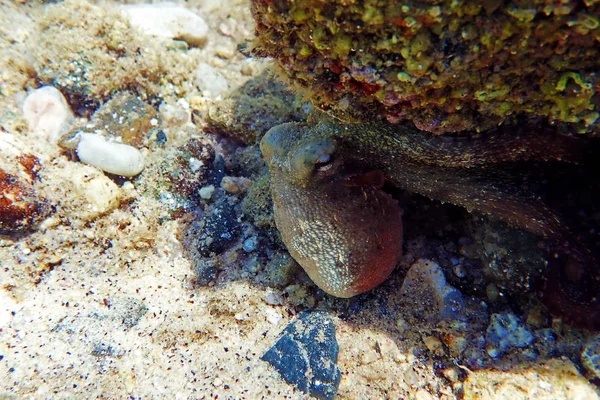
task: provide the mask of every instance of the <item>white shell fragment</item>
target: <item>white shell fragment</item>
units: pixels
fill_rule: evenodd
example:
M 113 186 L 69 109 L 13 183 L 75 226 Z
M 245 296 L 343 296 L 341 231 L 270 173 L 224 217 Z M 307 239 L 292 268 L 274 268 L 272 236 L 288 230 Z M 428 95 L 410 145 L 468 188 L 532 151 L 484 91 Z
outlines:
M 203 18 L 185 8 L 169 2 L 147 5 L 128 5 L 120 7 L 123 13 L 128 19 L 131 24 L 141 30 L 144 34 L 172 39 L 183 40 L 192 46 L 199 46 L 203 44 L 207 37 L 209 28 Z
M 23 114 L 28 124 L 29 132 L 46 138 L 51 142 L 55 143 L 58 139 L 60 135 L 68 126 L 74 117 L 71 109 L 61 92 L 52 86 L 44 86 L 29 93 L 22 106 Z
M 100 135 L 88 133 L 81 133 L 79 142 L 76 149 L 77 155 L 83 163 L 90 165 L 112 174 L 130 177 L 137 175 L 144 169 L 144 158 L 141 152 L 134 147 L 120 143 L 110 142 Z

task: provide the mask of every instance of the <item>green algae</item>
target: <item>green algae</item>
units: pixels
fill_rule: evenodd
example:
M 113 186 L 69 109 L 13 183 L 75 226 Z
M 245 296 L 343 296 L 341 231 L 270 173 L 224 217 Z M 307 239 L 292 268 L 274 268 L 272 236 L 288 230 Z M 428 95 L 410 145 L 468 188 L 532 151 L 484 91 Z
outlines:
M 572 130 L 592 136 L 600 133 L 595 114 L 600 111 L 598 103 L 600 57 L 600 2 L 588 1 L 578 8 L 572 3 L 557 4 L 549 0 L 517 2 L 508 4 L 495 0 L 480 2 L 432 1 L 399 3 L 387 0 L 360 2 L 314 0 L 276 1 L 277 7 L 271 7 L 270 2 L 252 1 L 252 10 L 257 23 L 256 54 L 274 57 L 281 73 L 320 107 L 343 119 L 370 119 L 377 115 L 391 122 L 410 120 L 419 128 L 435 133 L 455 132 L 466 129 L 480 131 L 492 128 L 515 116 L 542 117 L 551 123 L 564 123 Z

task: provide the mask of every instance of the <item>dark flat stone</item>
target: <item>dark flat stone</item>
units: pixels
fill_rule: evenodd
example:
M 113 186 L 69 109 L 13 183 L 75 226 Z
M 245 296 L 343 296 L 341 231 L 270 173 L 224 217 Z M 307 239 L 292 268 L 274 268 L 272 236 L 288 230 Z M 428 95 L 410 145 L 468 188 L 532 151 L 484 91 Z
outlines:
M 277 342 L 263 355 L 262 359 L 273 366 L 287 383 L 295 386 L 300 390 L 318 399 L 331 399 L 335 398 L 340 380 L 340 371 L 336 364 L 339 350 L 335 335 L 335 327 L 331 319 L 325 312 L 303 312 L 283 330 Z

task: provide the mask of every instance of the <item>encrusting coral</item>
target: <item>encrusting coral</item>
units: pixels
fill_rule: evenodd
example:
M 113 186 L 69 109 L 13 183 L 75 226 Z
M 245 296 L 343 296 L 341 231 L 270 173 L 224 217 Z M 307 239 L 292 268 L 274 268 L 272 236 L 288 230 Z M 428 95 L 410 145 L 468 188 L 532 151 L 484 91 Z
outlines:
M 402 1 L 371 0 L 362 2 L 341 0 L 253 0 L 251 6 L 257 22 L 255 48 L 257 54 L 274 58 L 283 76 L 321 107 L 344 119 L 382 117 L 391 122 L 410 120 L 420 129 L 435 133 L 489 129 L 518 114 L 542 118 L 552 123 L 564 123 L 582 133 L 598 135 L 600 76 L 600 2 L 596 0 L 576 2 L 546 0 L 505 2 L 493 0 L 478 2 L 459 2 L 450 0 Z

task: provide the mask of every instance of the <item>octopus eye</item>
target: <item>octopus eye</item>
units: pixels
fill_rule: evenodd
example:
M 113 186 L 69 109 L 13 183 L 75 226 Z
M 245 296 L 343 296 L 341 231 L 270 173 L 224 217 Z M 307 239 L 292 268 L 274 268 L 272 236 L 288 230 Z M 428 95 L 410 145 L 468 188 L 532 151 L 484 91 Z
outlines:
M 316 159 L 315 164 L 316 169 L 323 172 L 329 170 L 333 165 L 333 156 L 330 154 L 326 153 L 322 154 Z

